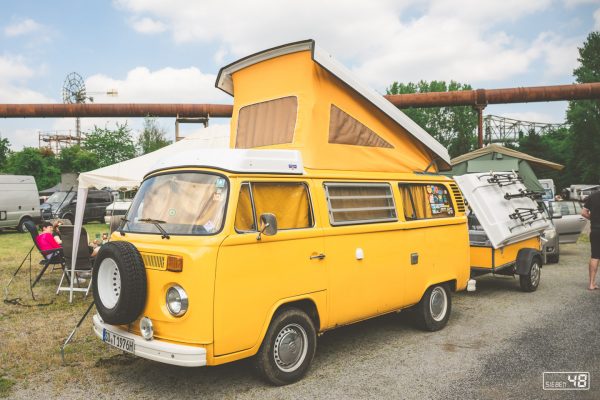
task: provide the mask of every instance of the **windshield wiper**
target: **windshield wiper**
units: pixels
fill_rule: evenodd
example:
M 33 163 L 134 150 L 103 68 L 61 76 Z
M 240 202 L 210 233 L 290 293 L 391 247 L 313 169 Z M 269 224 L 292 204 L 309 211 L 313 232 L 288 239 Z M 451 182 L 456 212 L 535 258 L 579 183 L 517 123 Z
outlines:
M 164 229 L 160 224 L 162 224 L 166 223 L 166 221 L 158 220 L 147 218 L 145 219 L 138 219 L 139 222 L 151 223 L 152 224 L 159 230 L 162 235 L 161 238 L 166 239 L 170 239 L 170 236 Z

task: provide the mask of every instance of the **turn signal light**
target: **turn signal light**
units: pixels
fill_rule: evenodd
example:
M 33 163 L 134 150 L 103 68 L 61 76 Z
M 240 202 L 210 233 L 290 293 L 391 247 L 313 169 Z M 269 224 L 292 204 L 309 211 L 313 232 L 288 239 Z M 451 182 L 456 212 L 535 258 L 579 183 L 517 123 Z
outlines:
M 167 268 L 165 268 L 169 271 L 176 272 L 181 272 L 183 269 L 183 258 L 179 256 L 168 256 L 167 259 Z

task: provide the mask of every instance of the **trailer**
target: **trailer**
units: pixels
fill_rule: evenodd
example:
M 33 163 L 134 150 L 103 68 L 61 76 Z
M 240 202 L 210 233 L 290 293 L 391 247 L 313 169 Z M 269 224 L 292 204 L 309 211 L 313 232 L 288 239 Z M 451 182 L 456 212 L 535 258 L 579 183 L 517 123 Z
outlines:
M 523 291 L 532 292 L 536 290 L 540 281 L 543 258 L 542 250 L 543 244 L 542 232 L 550 227 L 550 222 L 534 199 L 537 194 L 526 189 L 521 178 L 514 172 L 491 172 L 485 173 L 470 174 L 454 177 L 468 203 L 470 213 L 468 217 L 470 252 L 471 277 L 474 278 L 485 274 L 519 276 L 520 286 Z

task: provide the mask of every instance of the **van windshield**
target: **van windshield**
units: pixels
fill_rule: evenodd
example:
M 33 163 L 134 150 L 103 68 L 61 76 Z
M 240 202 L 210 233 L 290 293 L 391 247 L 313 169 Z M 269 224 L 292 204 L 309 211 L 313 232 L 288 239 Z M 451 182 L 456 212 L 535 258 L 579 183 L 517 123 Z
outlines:
M 63 203 L 63 201 L 66 205 L 68 203 L 73 199 L 76 194 L 77 193 L 72 191 L 70 192 L 56 192 L 51 195 L 46 201 L 48 203 L 54 204 Z
M 123 232 L 162 234 L 155 223 L 147 223 L 151 220 L 157 221 L 166 233 L 177 235 L 211 235 L 220 231 L 224 221 L 225 206 L 228 194 L 228 182 L 224 177 L 212 174 L 192 172 L 179 172 L 166 174 L 152 177 L 144 181 L 135 197 L 124 223 Z

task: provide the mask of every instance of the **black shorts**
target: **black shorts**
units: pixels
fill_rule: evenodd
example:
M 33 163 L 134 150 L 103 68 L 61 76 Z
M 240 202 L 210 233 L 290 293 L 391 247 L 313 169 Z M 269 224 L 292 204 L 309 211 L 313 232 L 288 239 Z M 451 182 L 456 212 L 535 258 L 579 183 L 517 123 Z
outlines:
M 596 259 L 600 259 L 600 230 L 599 230 L 593 229 L 595 230 L 591 230 L 589 238 L 590 238 L 591 248 L 591 258 Z

